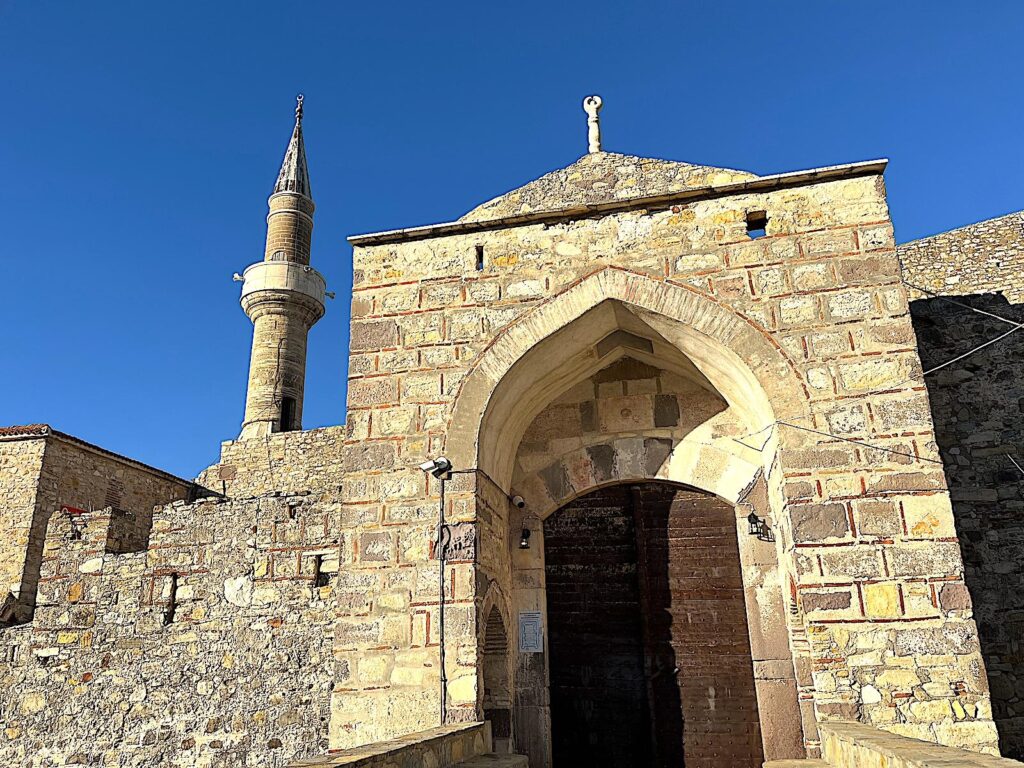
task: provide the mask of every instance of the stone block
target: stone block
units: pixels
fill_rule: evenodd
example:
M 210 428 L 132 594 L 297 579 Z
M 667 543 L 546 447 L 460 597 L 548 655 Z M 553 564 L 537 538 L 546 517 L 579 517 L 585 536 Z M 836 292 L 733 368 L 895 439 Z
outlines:
M 392 537 L 386 532 L 368 532 L 360 535 L 359 542 L 359 559 L 364 562 L 382 563 L 393 560 L 394 550 Z
M 391 442 L 363 442 L 344 447 L 344 462 L 347 470 L 356 472 L 361 471 L 388 469 L 394 466 L 396 459 L 395 445 Z
M 941 608 L 946 611 L 961 611 L 970 610 L 972 606 L 970 595 L 965 584 L 956 582 L 944 584 L 939 591 L 939 603 Z
M 654 401 L 650 396 L 623 396 L 604 399 L 598 401 L 598 414 L 600 429 L 607 433 L 639 431 L 652 428 L 654 424 Z
M 351 323 L 350 350 L 355 351 L 379 350 L 398 345 L 398 325 L 393 319 L 383 320 L 361 321 Z
M 902 533 L 902 523 L 899 510 L 895 502 L 887 500 L 860 499 L 853 501 L 858 533 L 863 536 L 891 537 Z
M 403 402 L 416 403 L 424 403 L 437 402 L 441 396 L 441 375 L 433 372 L 426 373 L 409 373 L 402 377 L 401 396 Z
M 949 498 L 945 493 L 902 497 L 900 501 L 907 529 L 907 534 L 912 537 L 933 538 L 956 537 L 952 508 Z
M 415 428 L 417 409 L 413 407 L 400 407 L 377 410 L 373 412 L 372 417 L 373 432 L 375 436 L 397 436 L 412 433 Z
M 827 299 L 827 306 L 830 317 L 841 322 L 856 319 L 861 319 L 869 316 L 876 310 L 871 291 L 865 290 L 857 291 L 844 291 L 832 294 Z
M 832 287 L 837 283 L 831 262 L 825 262 L 795 265 L 792 269 L 792 277 L 795 290 L 802 291 L 815 290 Z
M 811 591 L 802 592 L 802 603 L 805 611 L 809 613 L 816 612 L 844 611 L 850 608 L 852 603 L 852 597 L 849 591 L 845 590 Z
M 351 407 L 363 407 L 375 405 L 394 403 L 398 401 L 398 383 L 395 377 L 386 376 L 380 377 L 355 379 L 349 382 L 348 391 L 348 401 Z
M 948 654 L 962 655 L 978 652 L 978 642 L 973 623 L 947 620 L 941 627 L 928 627 L 900 629 L 895 634 L 894 651 L 899 656 L 939 655 Z
M 881 582 L 883 583 L 874 583 L 864 584 L 862 588 L 865 613 L 869 618 L 896 618 L 902 615 L 902 606 L 899 585 L 892 583 Z
M 956 542 L 934 542 L 900 545 L 891 545 L 885 550 L 890 569 L 895 576 L 957 576 L 963 572 L 963 568 L 959 546 Z
M 404 316 L 400 320 L 402 341 L 406 347 L 413 347 L 437 343 L 443 340 L 444 312 L 431 312 Z
M 800 543 L 818 542 L 847 537 L 850 532 L 848 515 L 845 505 L 838 503 L 823 503 L 819 504 L 791 504 L 789 508 L 792 521 L 794 539 Z
M 806 326 L 814 324 L 820 320 L 820 316 L 817 298 L 812 295 L 799 295 L 780 300 L 779 306 L 782 323 L 786 326 Z

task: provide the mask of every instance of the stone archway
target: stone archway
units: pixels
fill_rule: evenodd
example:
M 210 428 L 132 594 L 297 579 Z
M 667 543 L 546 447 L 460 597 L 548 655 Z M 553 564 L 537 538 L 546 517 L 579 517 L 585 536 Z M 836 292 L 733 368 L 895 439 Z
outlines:
M 589 350 L 621 330 L 626 335 L 610 342 L 631 343 L 629 328 L 644 328 L 691 361 L 700 360 L 699 374 L 742 414 L 753 430 L 763 430 L 777 420 L 798 419 L 809 414 L 809 393 L 791 361 L 761 326 L 696 289 L 609 267 L 578 282 L 541 304 L 500 333 L 480 356 L 460 384 L 445 439 L 445 451 L 457 466 L 479 468 L 507 490 L 511 466 L 509 431 L 518 435 L 551 397 L 602 365 Z M 614 317 L 600 317 L 602 308 L 612 307 Z M 653 352 L 633 348 L 630 353 L 642 357 Z M 488 429 L 488 424 L 501 423 L 502 430 Z
M 477 468 L 477 507 L 482 530 L 503 530 L 501 537 L 482 536 L 478 573 L 507 593 L 514 623 L 526 615 L 547 617 L 543 518 L 579 497 L 609 484 L 663 480 L 695 488 L 723 500 L 739 527 L 752 509 L 772 526 L 784 527 L 781 479 L 776 454 L 780 435 L 770 427 L 779 418 L 798 418 L 808 410 L 808 395 L 790 362 L 762 328 L 696 290 L 606 268 L 537 307 L 500 334 L 461 383 L 444 448 L 456 466 Z M 766 759 L 803 756 L 802 729 L 781 585 L 790 576 L 780 543 L 739 540 L 747 636 Z M 550 648 L 514 653 L 514 746 L 542 768 L 551 765 Z M 517 549 L 521 529 L 533 535 L 531 548 Z M 522 496 L 526 508 L 520 511 L 500 497 Z

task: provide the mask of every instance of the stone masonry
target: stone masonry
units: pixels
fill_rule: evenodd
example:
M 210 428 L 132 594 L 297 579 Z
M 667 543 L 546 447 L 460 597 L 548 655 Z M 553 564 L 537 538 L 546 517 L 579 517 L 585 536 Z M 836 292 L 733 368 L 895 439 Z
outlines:
M 305 474 L 307 487 L 256 495 L 243 488 L 236 500 L 216 496 L 192 503 L 180 501 L 156 509 L 147 545 L 112 550 L 110 533 L 119 516 L 111 508 L 51 516 L 46 533 L 36 614 L 31 623 L 0 632 L 0 686 L 4 691 L 2 718 L 6 734 L 0 753 L 11 763 L 30 765 L 195 766 L 282 765 L 296 757 L 327 750 L 330 696 L 338 669 L 331 652 L 335 609 L 334 583 L 345 544 L 339 530 L 339 486 L 281 443 L 300 437 L 313 456 L 330 455 L 331 429 L 247 441 L 252 454 L 228 453 L 240 476 L 275 455 L 288 455 L 291 471 Z
M 0 624 L 28 620 L 33 611 L 47 527 L 52 517 L 69 508 L 73 514 L 110 507 L 112 518 L 107 546 L 112 552 L 145 548 L 152 522 L 152 510 L 155 505 L 195 496 L 194 484 L 72 437 L 45 425 L 30 426 L 0 429 L 0 524 L 4 533 L 0 547 Z
M 410 509 L 420 509 L 425 524 L 436 504 L 436 493 L 415 466 L 443 450 L 461 467 L 477 468 L 477 490 L 493 481 L 511 494 L 512 465 L 506 460 L 529 418 L 547 403 L 523 397 L 560 386 L 544 375 L 561 365 L 556 356 L 527 364 L 527 352 L 608 300 L 637 308 L 650 328 L 670 339 L 678 318 L 701 325 L 706 337 L 730 338 L 739 357 L 762 359 L 762 397 L 754 402 L 735 391 L 725 396 L 745 412 L 747 432 L 768 443 L 750 454 L 726 437 L 731 452 L 767 472 L 778 532 L 779 568 L 794 604 L 788 618 L 807 748 L 815 750 L 814 718 L 860 718 L 924 738 L 993 751 L 995 740 L 974 625 L 963 611 L 938 603 L 939 590 L 963 588 L 962 567 L 940 465 L 878 164 L 773 180 L 723 178 L 721 186 L 667 189 L 634 174 L 638 163 L 603 154 L 590 156 L 507 197 L 531 200 L 530 211 L 479 223 L 474 215 L 448 225 L 353 238 L 355 277 L 349 399 L 349 441 L 360 461 L 347 465 L 347 481 L 359 494 L 345 500 L 365 511 L 363 531 L 390 523 L 387 535 L 400 551 Z M 404 652 L 417 646 L 416 628 L 387 635 L 388 613 L 375 608 L 367 618 L 341 616 L 343 642 L 365 654 L 373 648 L 400 669 Z M 491 584 L 511 602 L 514 578 L 502 563 L 474 579 L 452 566 L 455 601 L 482 601 Z M 378 707 L 410 701 L 401 677 L 381 688 L 379 679 L 353 680 Z M 401 555 L 386 566 L 341 575 L 383 593 L 403 573 Z M 472 671 L 472 637 L 464 634 L 449 647 L 449 680 L 460 681 Z M 558 208 L 577 188 L 615 190 L 634 185 L 643 197 L 625 202 L 597 194 L 568 210 Z M 517 364 L 528 381 L 515 391 L 523 419 L 497 402 Z M 474 520 L 472 495 L 449 497 L 451 520 Z M 350 733 L 349 696 L 335 696 L 336 729 Z M 747 230 L 753 213 L 767 213 L 767 237 L 752 239 Z M 477 396 L 472 376 L 480 377 L 483 400 L 460 421 L 459 404 Z M 476 690 L 459 682 L 454 706 L 473 706 Z M 707 374 L 727 364 L 709 357 L 690 361 Z M 711 316 L 712 306 L 738 320 L 734 330 Z M 530 762 L 546 765 L 543 747 L 536 744 Z M 913 529 L 923 517 L 940 522 L 930 530 Z M 563 360 L 579 350 L 569 342 L 558 349 Z M 691 473 L 673 476 L 691 484 L 700 479 Z M 739 340 L 748 328 L 753 335 L 747 348 Z M 373 628 L 360 642 L 353 629 Z M 545 505 L 522 491 L 528 505 Z M 670 307 L 672 322 L 656 317 Z M 534 721 L 531 732 L 553 727 Z M 964 715 L 948 708 L 956 698 Z M 779 388 L 792 380 L 791 396 Z
M 1024 403 L 1024 338 L 1014 330 L 1023 322 L 1024 215 L 1016 213 L 899 246 L 899 254 L 908 282 L 934 292 L 929 297 L 916 292 L 911 309 L 923 365 L 934 372 L 926 375 L 936 432 L 953 504 L 956 529 L 964 561 L 968 593 L 951 593 L 947 599 L 973 609 L 991 689 L 993 716 L 999 732 L 1001 753 L 1019 760 L 1024 759 L 1024 577 L 1023 471 L 1024 437 L 1020 421 Z
M 1024 288 L 1020 276 L 1024 263 L 1024 212 L 1015 212 L 1010 214 L 900 245 L 899 253 L 905 276 L 909 283 L 941 295 L 953 296 L 977 293 L 998 293 L 1004 295 L 1011 304 L 1019 304 L 1024 297 Z

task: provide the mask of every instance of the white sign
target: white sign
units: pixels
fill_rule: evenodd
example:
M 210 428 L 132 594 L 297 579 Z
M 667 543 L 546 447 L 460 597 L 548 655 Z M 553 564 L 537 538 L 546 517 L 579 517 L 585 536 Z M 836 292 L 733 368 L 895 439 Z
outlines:
M 525 653 L 542 653 L 544 649 L 542 615 L 540 611 L 519 612 L 519 651 Z

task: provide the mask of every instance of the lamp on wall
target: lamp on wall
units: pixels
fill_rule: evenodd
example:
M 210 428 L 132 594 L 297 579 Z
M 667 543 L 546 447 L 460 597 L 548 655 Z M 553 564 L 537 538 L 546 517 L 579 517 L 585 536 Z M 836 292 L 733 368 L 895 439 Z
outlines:
M 528 525 L 529 518 L 536 516 L 529 514 L 524 515 L 519 543 L 519 548 L 522 550 L 530 549 L 530 543 L 531 531 Z M 526 503 L 522 496 L 516 495 L 510 498 L 513 505 L 518 509 L 525 509 Z
M 747 517 L 749 535 L 754 536 L 759 540 L 764 541 L 774 541 L 773 535 L 766 521 L 758 516 L 755 512 L 751 511 Z

